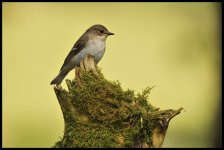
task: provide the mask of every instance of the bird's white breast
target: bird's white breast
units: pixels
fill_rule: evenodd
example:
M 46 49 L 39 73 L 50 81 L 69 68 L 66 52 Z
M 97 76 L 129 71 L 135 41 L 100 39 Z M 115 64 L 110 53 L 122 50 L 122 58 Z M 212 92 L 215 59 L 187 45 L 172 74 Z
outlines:
M 101 59 L 104 54 L 105 50 L 105 40 L 100 39 L 98 38 L 94 38 L 96 39 L 89 40 L 84 48 L 77 54 L 76 55 L 72 60 L 72 61 L 75 65 L 79 65 L 81 60 L 83 59 L 89 54 L 93 55 L 96 63 L 98 63 Z
M 87 49 L 89 49 L 89 53 L 94 56 L 95 62 L 98 63 L 102 57 L 105 51 L 105 40 L 97 39 L 92 39 L 94 40 L 90 40 L 87 45 Z

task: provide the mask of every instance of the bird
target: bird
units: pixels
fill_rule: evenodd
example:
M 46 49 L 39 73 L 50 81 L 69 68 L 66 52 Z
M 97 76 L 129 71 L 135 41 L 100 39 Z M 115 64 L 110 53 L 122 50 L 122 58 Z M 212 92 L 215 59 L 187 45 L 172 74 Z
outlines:
M 83 34 L 76 42 L 70 51 L 65 59 L 63 64 L 60 70 L 58 75 L 52 80 L 50 84 L 60 85 L 63 80 L 69 72 L 75 68 L 76 66 L 79 67 L 80 65 L 80 61 L 84 59 L 89 54 L 93 56 L 96 64 L 100 61 L 103 56 L 105 52 L 106 44 L 106 40 L 108 36 L 113 35 L 115 34 L 113 33 L 108 31 L 108 29 L 104 26 L 100 24 L 95 24 L 87 29 Z

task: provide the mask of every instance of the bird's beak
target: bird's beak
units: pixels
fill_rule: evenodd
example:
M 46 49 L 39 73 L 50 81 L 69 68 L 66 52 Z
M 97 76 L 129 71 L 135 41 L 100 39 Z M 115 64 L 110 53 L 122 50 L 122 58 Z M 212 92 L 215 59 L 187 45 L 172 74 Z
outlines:
M 114 33 L 109 32 L 106 34 L 110 35 L 114 35 Z

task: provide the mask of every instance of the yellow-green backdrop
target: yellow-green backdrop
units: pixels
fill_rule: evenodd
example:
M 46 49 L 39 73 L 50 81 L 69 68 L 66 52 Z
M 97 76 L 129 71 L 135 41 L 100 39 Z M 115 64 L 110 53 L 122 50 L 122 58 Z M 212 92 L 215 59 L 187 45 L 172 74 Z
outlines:
M 75 42 L 87 28 L 95 24 L 102 24 L 116 34 L 107 38 L 107 46 L 105 54 L 99 64 L 106 78 L 110 80 L 119 80 L 124 89 L 130 88 L 139 92 L 147 86 L 156 86 L 152 91 L 148 100 L 154 105 L 163 109 L 184 107 L 184 111 L 171 121 L 164 143 L 164 147 L 212 147 L 217 146 L 215 142 L 218 136 L 216 131 L 218 118 L 218 110 L 221 103 L 221 38 L 220 3 L 94 3 L 28 3 L 2 2 L 3 14 L 3 119 L 3 147 L 50 147 L 63 136 L 63 116 L 50 82 L 57 74 L 67 54 Z M 74 79 L 74 70 L 65 78 Z M 61 86 L 66 87 L 64 81 Z

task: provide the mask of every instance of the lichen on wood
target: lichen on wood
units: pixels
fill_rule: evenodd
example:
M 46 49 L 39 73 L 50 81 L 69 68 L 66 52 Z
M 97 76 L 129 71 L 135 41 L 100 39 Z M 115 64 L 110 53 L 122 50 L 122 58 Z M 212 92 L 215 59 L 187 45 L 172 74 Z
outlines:
M 89 55 L 80 63 L 80 67 L 76 69 L 76 77 L 73 81 L 69 80 L 65 80 L 68 87 L 68 92 L 62 88 L 54 87 L 55 92 L 63 113 L 65 126 L 64 131 L 64 136 L 52 147 L 63 148 L 76 148 L 80 147 L 84 148 L 94 148 L 99 147 L 110 148 L 133 147 L 162 147 L 162 146 L 169 123 L 172 118 L 181 112 L 182 108 L 175 110 L 171 109 L 165 110 L 160 110 L 149 103 L 148 96 L 153 87 L 144 89 L 142 92 L 135 95 L 134 91 L 129 89 L 123 90 L 119 81 L 109 81 L 104 77 L 99 68 L 95 65 L 93 57 Z

